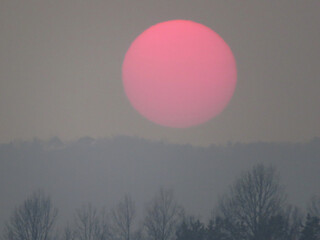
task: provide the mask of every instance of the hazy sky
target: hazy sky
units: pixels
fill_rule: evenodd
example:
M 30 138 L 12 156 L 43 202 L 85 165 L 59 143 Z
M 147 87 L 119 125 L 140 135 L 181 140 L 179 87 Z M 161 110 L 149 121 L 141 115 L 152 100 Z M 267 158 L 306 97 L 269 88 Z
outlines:
M 133 135 L 150 139 L 161 139 L 176 143 L 207 144 L 234 141 L 248 142 L 260 140 L 265 141 L 304 141 L 320 135 L 320 80 L 319 76 L 320 56 L 319 42 L 320 2 L 316 0 L 242 1 L 234 0 L 178 1 L 164 0 L 160 1 L 144 0 L 103 1 L 59 0 L 54 1 L 32 0 L 0 0 L 0 142 L 8 142 L 15 139 L 48 138 L 56 136 L 68 141 L 82 136 L 101 137 L 120 135 Z M 175 129 L 158 126 L 141 117 L 131 106 L 123 91 L 121 76 L 121 67 L 124 56 L 130 44 L 140 33 L 153 24 L 173 19 L 189 19 L 206 25 L 221 35 L 230 46 L 236 58 L 238 67 L 238 82 L 234 97 L 224 112 L 216 118 L 205 124 L 188 129 Z

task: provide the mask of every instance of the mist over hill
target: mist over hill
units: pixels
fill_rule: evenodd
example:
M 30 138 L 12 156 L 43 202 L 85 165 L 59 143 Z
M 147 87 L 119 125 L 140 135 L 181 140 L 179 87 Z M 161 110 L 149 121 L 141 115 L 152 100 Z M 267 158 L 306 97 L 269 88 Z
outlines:
M 201 215 L 204 219 L 208 218 L 219 197 L 227 191 L 231 183 L 244 171 L 259 163 L 275 166 L 279 172 L 281 183 L 285 186 L 289 202 L 304 207 L 307 202 L 313 194 L 320 194 L 320 137 L 305 143 L 271 143 L 259 142 L 247 144 L 235 143 L 223 146 L 197 147 L 189 145 L 177 145 L 131 137 L 122 136 L 97 140 L 87 137 L 68 143 L 64 143 L 57 138 L 46 141 L 37 140 L 24 142 L 15 142 L 0 145 L 0 226 L 2 230 L 3 222 L 8 219 L 15 206 L 21 203 L 33 190 L 42 189 L 51 196 L 54 203 L 59 209 L 59 221 L 71 220 L 74 209 L 89 201 L 98 206 L 104 205 L 109 208 L 115 205 L 124 194 L 129 193 L 135 201 L 141 217 L 145 203 L 149 201 L 161 186 L 173 189 L 177 200 L 185 207 L 187 212 L 196 215 Z

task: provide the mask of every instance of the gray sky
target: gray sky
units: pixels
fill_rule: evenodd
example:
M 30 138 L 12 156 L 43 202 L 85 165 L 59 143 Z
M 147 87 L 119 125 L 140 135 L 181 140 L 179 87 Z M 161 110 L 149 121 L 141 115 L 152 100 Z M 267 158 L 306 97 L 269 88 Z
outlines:
M 161 139 L 176 143 L 186 143 L 207 145 L 213 143 L 224 143 L 228 141 L 304 141 L 320 135 L 320 80 L 319 76 L 320 42 L 319 21 L 320 3 L 316 0 L 243 1 L 231 0 L 183 1 L 124 0 L 120 1 L 92 1 L 70 0 L 66 1 L 20 0 L 0 0 L 0 142 L 8 142 L 15 139 L 48 138 L 57 136 L 64 140 L 71 140 L 82 136 L 103 137 L 118 135 L 131 135 L 152 139 Z M 175 129 L 158 126 L 141 117 L 131 106 L 123 92 L 121 76 L 121 67 L 125 52 L 134 38 L 151 25 L 173 19 L 188 19 L 207 25 L 223 37 L 232 49 L 237 61 L 238 69 L 238 84 L 233 99 L 221 115 L 205 124 L 188 129 Z

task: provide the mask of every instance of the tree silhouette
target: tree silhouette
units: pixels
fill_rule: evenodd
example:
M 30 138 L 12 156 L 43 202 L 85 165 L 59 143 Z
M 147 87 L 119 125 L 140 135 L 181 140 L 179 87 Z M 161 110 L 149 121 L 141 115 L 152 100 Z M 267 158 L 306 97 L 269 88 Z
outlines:
M 67 236 L 74 238 L 72 239 L 87 240 L 103 240 L 108 238 L 110 233 L 109 228 L 107 221 L 107 215 L 103 208 L 99 213 L 96 208 L 89 203 L 84 205 L 76 211 L 75 220 L 75 227 L 74 231 L 69 233 L 65 232 Z
M 135 205 L 133 201 L 129 195 L 125 195 L 125 196 L 112 211 L 111 215 L 112 219 L 112 238 L 115 240 L 130 240 L 132 239 L 133 229 L 133 223 L 135 216 Z
M 316 216 L 320 218 L 320 196 L 314 195 L 311 199 L 309 204 L 308 207 L 308 211 L 311 216 Z
M 253 167 L 251 171 L 247 171 L 239 178 L 235 182 L 231 188 L 229 194 L 224 196 L 221 200 L 218 207 L 219 214 L 225 223 L 225 227 L 233 239 L 257 239 L 261 240 L 265 239 L 265 231 L 272 217 L 280 215 L 282 213 L 285 200 L 283 190 L 279 183 L 274 167 L 266 167 L 260 164 Z
M 62 234 L 62 235 L 61 239 L 64 240 L 74 240 L 75 238 L 75 231 L 71 229 L 69 225 L 67 225 L 64 230 Z
M 305 225 L 301 233 L 301 237 L 300 240 L 320 240 L 320 218 L 316 217 L 317 216 L 312 216 L 309 214 L 308 214 Z
M 5 225 L 4 234 L 4 239 L 13 240 L 50 240 L 52 237 L 52 232 L 54 224 L 56 219 L 57 213 L 57 209 L 53 207 L 50 197 L 46 196 L 42 191 L 36 191 L 18 207 L 14 211 L 14 212 L 9 222 Z
M 149 239 L 156 240 L 170 240 L 174 239 L 175 235 L 175 231 L 182 218 L 183 213 L 183 209 L 178 205 L 174 199 L 172 190 L 166 190 L 161 188 L 154 198 L 147 207 L 146 217 L 144 223 L 146 233 Z
M 222 219 L 221 217 L 217 216 L 218 217 L 213 217 L 209 222 L 206 229 L 206 240 L 230 240 L 234 239 L 233 236 L 238 236 L 237 240 L 238 239 L 242 239 L 244 238 L 240 236 L 242 236 L 244 231 L 243 230 L 241 226 L 237 226 L 236 228 L 230 225 L 228 219 Z
M 189 218 L 184 219 L 182 223 L 177 227 L 176 234 L 176 240 L 195 240 L 193 239 L 201 240 L 205 240 L 206 238 L 206 230 L 204 224 L 198 219 L 196 219 L 192 217 L 187 217 Z

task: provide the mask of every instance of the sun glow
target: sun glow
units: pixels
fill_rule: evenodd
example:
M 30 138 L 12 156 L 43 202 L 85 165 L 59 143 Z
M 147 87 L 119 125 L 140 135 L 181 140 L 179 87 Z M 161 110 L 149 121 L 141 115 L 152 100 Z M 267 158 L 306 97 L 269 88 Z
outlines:
M 146 118 L 158 124 L 171 127 L 183 128 L 201 124 L 220 114 L 231 99 L 235 89 L 237 76 L 235 59 L 229 47 L 219 35 L 209 28 L 196 22 L 184 20 L 173 20 L 151 26 L 135 39 L 126 53 L 122 68 L 123 85 L 128 98 L 135 109 Z

